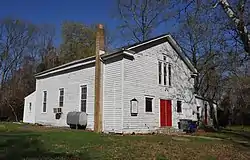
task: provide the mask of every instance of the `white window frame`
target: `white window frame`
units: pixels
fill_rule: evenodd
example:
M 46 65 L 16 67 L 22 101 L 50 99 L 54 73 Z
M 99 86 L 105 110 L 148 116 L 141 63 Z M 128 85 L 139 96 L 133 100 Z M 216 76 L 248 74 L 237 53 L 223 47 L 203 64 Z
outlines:
M 59 88 L 59 106 L 58 104 L 59 107 L 63 107 L 64 105 L 64 101 L 65 89 L 63 88 Z M 61 105 L 61 98 L 62 96 L 62 106 Z M 61 95 L 61 91 L 63 91 L 63 94 Z
M 173 72 L 172 71 L 173 65 L 171 63 L 168 63 L 167 69 L 168 81 L 167 85 L 170 87 L 172 87 L 173 83 L 172 78 L 173 80 L 172 75 Z
M 79 86 L 80 90 L 79 94 L 80 92 L 79 96 L 80 94 L 79 100 L 80 98 L 79 105 L 80 107 L 79 108 L 80 112 L 84 112 L 82 110 L 82 100 L 85 100 L 86 101 L 85 105 L 86 103 L 86 108 L 85 106 L 86 110 L 85 112 L 87 113 L 87 106 L 88 92 L 88 85 L 87 84 L 83 84 Z M 82 87 L 85 86 L 86 86 L 86 99 L 82 99 Z
M 157 68 L 158 72 L 157 74 L 158 76 L 157 80 L 158 78 L 158 85 L 166 87 L 170 87 L 173 85 L 170 85 L 169 84 L 169 79 L 170 81 L 171 79 L 171 84 L 172 84 L 172 76 L 171 78 L 170 80 L 169 74 L 169 66 L 170 64 L 172 68 L 172 64 L 168 62 L 168 57 L 167 55 L 163 53 L 162 56 L 162 58 L 160 59 L 158 59 L 158 64 Z M 161 74 L 159 68 L 159 67 L 159 63 L 161 63 Z M 164 67 L 166 67 L 166 72 L 164 75 Z M 160 79 L 159 79 L 161 76 L 161 83 L 159 83 Z M 166 81 L 165 85 L 164 82 L 164 81 Z M 165 61 L 164 59 L 165 56 Z M 172 71 L 171 72 L 172 74 Z
M 163 62 L 163 85 L 166 86 L 167 86 L 168 82 L 168 63 L 167 62 Z
M 182 114 L 183 106 L 183 101 L 179 100 L 177 100 L 176 103 L 176 112 L 180 114 Z M 182 111 L 178 112 L 178 102 L 180 102 L 180 106 L 181 104 L 180 109 Z
M 28 109 L 30 114 L 32 111 L 32 102 L 29 102 Z
M 143 100 L 144 102 L 144 113 L 149 114 L 154 114 L 155 110 L 155 96 L 145 95 Z M 146 109 L 146 98 L 151 98 L 152 100 L 152 112 L 147 112 Z
M 47 113 L 48 92 L 45 90 L 42 93 L 43 96 L 42 96 L 42 113 Z M 44 93 L 46 93 L 46 98 L 45 98 Z M 44 111 L 44 104 L 45 104 L 45 111 Z M 47 99 L 45 100 L 45 99 Z
M 162 68 L 163 62 L 162 61 L 158 61 L 158 67 L 157 65 L 158 69 L 158 84 L 161 85 L 162 83 Z M 160 64 L 160 68 L 159 66 Z

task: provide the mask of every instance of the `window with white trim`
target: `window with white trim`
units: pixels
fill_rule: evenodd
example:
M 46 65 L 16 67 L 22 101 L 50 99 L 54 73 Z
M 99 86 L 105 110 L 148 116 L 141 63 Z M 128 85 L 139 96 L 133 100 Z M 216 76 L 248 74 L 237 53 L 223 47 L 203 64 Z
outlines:
M 171 75 L 172 77 L 171 68 L 172 68 L 170 63 L 168 66 L 168 70 L 169 74 L 168 72 L 169 80 L 169 86 L 173 85 L 172 84 L 172 82 Z
M 41 111 L 46 112 L 47 98 L 47 91 L 43 91 L 43 110 Z
M 29 106 L 29 112 L 31 112 L 32 103 L 30 101 Z
M 59 91 L 59 107 L 63 107 L 64 101 L 64 88 L 60 88 Z
M 167 85 L 167 65 L 168 64 L 164 63 L 164 70 L 163 68 L 164 74 L 163 72 L 164 80 L 164 85 Z
M 163 83 L 162 82 L 162 62 L 158 62 L 158 68 L 159 74 L 158 72 L 159 76 L 159 84 Z
M 145 112 L 153 112 L 153 98 L 151 97 L 145 97 Z
M 159 60 L 158 65 L 158 80 L 160 81 L 158 81 L 160 85 L 162 85 L 167 86 L 167 85 L 171 86 L 171 80 L 169 76 L 171 76 L 171 67 L 169 63 L 167 62 L 167 58 L 164 54 L 163 56 L 163 60 Z
M 177 103 L 177 113 L 181 113 L 182 111 L 182 101 L 178 100 Z
M 80 94 L 81 98 L 80 96 L 81 102 L 80 101 L 81 106 L 81 112 L 86 112 L 87 100 L 87 85 L 83 85 L 80 87 L 81 91 L 81 96 Z

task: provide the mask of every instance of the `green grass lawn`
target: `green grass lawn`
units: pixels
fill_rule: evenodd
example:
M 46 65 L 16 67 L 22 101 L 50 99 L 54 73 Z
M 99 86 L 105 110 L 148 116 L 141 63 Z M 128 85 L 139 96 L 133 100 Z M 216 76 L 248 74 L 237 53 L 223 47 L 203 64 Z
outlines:
M 232 126 L 228 126 L 227 129 L 235 131 L 241 131 L 250 132 L 250 126 L 243 126 L 239 125 L 235 126 L 236 125 Z
M 214 159 L 250 159 L 250 148 L 237 144 L 231 142 L 227 140 L 211 140 L 199 138 L 193 138 L 172 136 L 160 135 L 113 135 L 99 134 L 85 131 L 64 129 L 47 128 L 23 124 L 0 123 L 0 159 L 8 159 L 12 160 L 25 159 L 73 159 L 71 160 L 83 159 L 157 159 L 161 160 L 166 159 L 198 159 L 196 160 L 205 159 L 211 160 Z

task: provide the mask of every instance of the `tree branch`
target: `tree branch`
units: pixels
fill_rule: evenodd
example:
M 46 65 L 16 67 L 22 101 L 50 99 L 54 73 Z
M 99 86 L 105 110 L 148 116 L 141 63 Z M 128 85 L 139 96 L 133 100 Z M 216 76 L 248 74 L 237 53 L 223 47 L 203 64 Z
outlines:
M 219 3 L 220 4 L 227 15 L 232 21 L 237 29 L 238 32 L 241 40 L 242 41 L 244 46 L 244 50 L 250 55 L 250 35 L 245 24 L 244 23 L 243 19 L 237 16 L 237 14 L 235 13 L 227 0 L 220 0 Z M 240 9 L 242 13 L 244 10 L 245 0 L 242 0 L 240 4 Z

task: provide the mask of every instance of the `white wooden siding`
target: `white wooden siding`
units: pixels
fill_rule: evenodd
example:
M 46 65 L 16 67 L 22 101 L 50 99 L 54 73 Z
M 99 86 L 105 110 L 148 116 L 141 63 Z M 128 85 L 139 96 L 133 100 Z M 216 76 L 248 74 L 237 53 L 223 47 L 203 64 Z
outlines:
M 35 123 L 35 109 L 36 95 L 36 91 L 35 91 L 32 93 L 26 97 L 25 96 L 24 109 L 23 122 L 28 123 Z M 31 111 L 30 108 L 30 102 L 31 104 Z
M 121 132 L 122 128 L 122 73 L 122 63 L 121 59 L 110 63 L 108 62 L 103 66 L 105 66 L 104 71 L 104 89 L 103 118 L 103 126 L 104 132 L 117 132 L 115 133 Z
M 94 70 L 94 66 L 90 66 L 83 69 L 77 70 L 46 78 L 37 80 L 36 89 L 37 87 L 36 94 L 36 122 L 43 124 L 59 126 L 67 126 L 66 121 L 67 113 L 71 111 L 80 111 L 80 85 L 87 85 L 87 111 L 86 109 L 87 117 L 87 128 L 93 129 L 94 125 L 94 75 L 95 71 Z M 64 103 L 62 109 L 63 114 L 62 114 L 60 119 L 55 119 L 55 115 L 53 112 L 53 108 L 59 107 L 59 88 L 64 88 Z M 42 105 L 43 91 L 47 91 L 47 112 L 42 114 Z
M 205 104 L 207 104 L 207 124 L 211 126 L 213 125 L 213 121 L 212 116 L 210 113 L 211 111 L 211 107 L 208 102 L 208 101 L 200 99 L 201 98 L 196 98 L 196 102 L 197 106 L 201 107 L 200 108 L 198 113 L 200 114 L 200 119 L 203 124 L 205 120 Z M 217 121 L 217 105 L 215 104 L 213 104 L 213 109 L 215 113 L 214 112 L 215 116 L 215 120 Z
M 191 119 L 196 120 L 196 114 L 192 114 L 196 109 L 195 99 L 193 92 L 193 85 L 194 81 L 191 77 L 191 72 L 168 42 L 163 43 L 135 54 L 133 60 L 119 57 L 107 60 L 103 66 L 103 132 L 146 132 L 160 128 L 160 99 L 172 100 L 172 126 L 177 128 L 179 119 Z M 95 68 L 93 65 L 83 68 L 67 72 L 41 79 L 37 79 L 36 85 L 35 104 L 36 109 L 35 112 L 36 123 L 59 126 L 67 126 L 66 121 L 67 113 L 71 111 L 80 111 L 80 85 L 87 85 L 87 128 L 94 129 L 94 82 Z M 167 62 L 172 64 L 172 86 L 168 86 L 167 80 L 167 86 L 159 85 L 158 76 L 158 61 L 163 59 L 163 54 L 167 56 Z M 62 113 L 61 118 L 57 120 L 53 112 L 53 108 L 59 107 L 59 89 L 64 87 L 64 105 L 62 108 Z M 145 113 L 145 96 L 149 96 L 154 98 L 153 105 L 153 113 Z M 130 101 L 135 97 L 138 101 L 138 116 L 131 116 L 130 109 Z M 42 109 L 43 91 L 47 91 L 47 112 L 42 114 Z M 182 113 L 177 113 L 177 100 L 182 100 Z M 29 98 L 27 96 L 27 104 Z
M 160 126 L 160 99 L 168 99 L 172 100 L 172 126 L 177 128 L 179 119 L 184 118 L 195 119 L 193 112 L 195 106 L 193 90 L 193 84 L 194 82 L 192 78 L 190 78 L 191 74 L 190 70 L 188 68 L 168 42 L 167 42 L 134 54 L 134 60 L 124 59 L 124 108 L 123 112 L 124 116 L 123 123 L 123 132 L 142 132 L 152 130 Z M 163 54 L 166 54 L 168 62 L 172 64 L 172 85 L 171 87 L 158 84 L 158 59 L 163 60 Z M 154 106 L 153 113 L 145 113 L 145 102 L 144 97 L 145 95 L 154 96 Z M 130 100 L 134 98 L 138 99 L 138 116 L 131 116 L 130 111 Z M 176 108 L 177 99 L 182 100 L 182 113 L 177 113 Z

